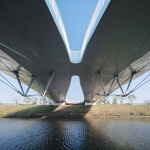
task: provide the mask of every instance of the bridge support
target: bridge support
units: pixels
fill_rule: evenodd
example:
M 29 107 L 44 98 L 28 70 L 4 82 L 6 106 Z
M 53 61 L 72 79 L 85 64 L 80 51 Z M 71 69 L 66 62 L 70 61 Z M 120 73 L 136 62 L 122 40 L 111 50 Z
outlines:
M 109 89 L 108 94 L 110 94 L 112 90 L 112 89 L 114 86 L 114 84 L 116 80 L 116 76 L 114 76 L 113 80 Z
M 24 91 L 21 83 L 20 80 L 18 73 L 19 72 L 14 72 L 14 74 L 15 74 L 19 85 L 22 92 L 21 96 L 22 95 L 24 95 Z
M 52 73 L 50 77 L 45 90 L 43 94 L 44 97 L 51 83 L 54 76 L 54 73 Z
M 89 102 L 91 99 L 91 93 L 88 94 Z
M 31 80 L 26 91 L 25 95 L 27 95 L 28 92 L 31 87 L 32 84 L 34 80 L 34 77 L 32 76 Z
M 104 93 L 105 96 L 106 94 L 106 93 L 103 82 L 100 76 L 99 75 L 100 83 Z
M 31 80 L 25 93 L 24 91 L 19 77 L 19 73 L 15 71 L 14 74 L 15 74 L 19 85 L 21 90 L 21 92 L 19 92 L 22 96 L 26 97 L 30 95 L 27 95 L 29 90 L 30 90 L 30 89 L 32 85 L 32 84 L 36 78 L 36 77 L 32 75 Z
M 107 93 L 103 82 L 101 76 L 100 78 L 100 73 L 97 73 L 97 77 L 99 78 L 101 87 L 102 87 L 103 91 L 104 94 L 101 96 L 109 96 L 113 91 L 112 90 L 115 84 L 115 80 L 118 85 L 122 93 L 122 95 L 118 95 L 118 96 L 122 96 L 125 97 L 129 95 L 130 93 L 129 91 L 126 95 L 126 93 L 130 87 L 131 84 L 135 74 L 136 74 L 136 72 L 132 72 L 131 75 L 130 79 L 129 77 L 129 82 L 127 86 L 126 92 L 125 93 L 122 87 L 122 84 L 125 84 L 123 83 L 121 83 L 118 75 L 115 75 L 113 79 L 108 92 Z M 99 94 L 98 94 L 96 95 L 101 95 Z
M 133 72 L 131 75 L 131 77 L 128 85 L 126 91 L 127 92 L 130 87 L 131 83 L 136 72 Z
M 39 82 L 37 78 L 34 78 L 36 85 L 38 89 L 38 91 L 40 94 L 41 95 L 42 95 L 41 86 L 40 88 Z
M 124 92 L 122 86 L 118 77 L 117 75 L 116 80 L 120 88 L 123 95 L 124 95 Z
M 59 92 L 59 100 L 61 103 L 61 92 Z
M 35 81 L 36 84 L 39 92 L 41 96 L 45 97 L 45 96 L 50 85 L 54 76 L 54 73 L 51 73 L 50 77 L 48 81 L 47 85 L 43 94 L 40 93 L 42 93 L 41 90 L 37 77 L 32 75 L 31 80 L 25 93 L 24 91 L 20 80 L 19 73 L 15 71 L 14 72 L 15 76 L 16 74 L 16 78 L 20 87 L 21 91 L 22 92 L 18 91 L 18 94 L 19 92 L 22 96 L 26 97 L 31 95 L 27 95 L 29 90 L 30 90 L 31 87 L 34 81 Z

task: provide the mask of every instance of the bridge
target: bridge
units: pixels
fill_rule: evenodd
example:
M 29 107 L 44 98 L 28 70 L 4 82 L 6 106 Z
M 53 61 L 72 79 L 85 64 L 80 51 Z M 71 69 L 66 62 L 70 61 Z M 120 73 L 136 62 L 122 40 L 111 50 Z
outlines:
M 144 0 L 129 0 L 121 1 L 119 0 L 107 1 L 107 7 L 99 22 L 97 17 L 95 20 L 95 26 L 87 33 L 86 42 L 81 50 L 75 53 L 69 49 L 61 17 L 58 21 L 59 13 L 55 0 L 6 0 L 0 0 L 0 71 L 1 71 L 18 80 L 18 84 L 20 85 L 20 92 L 10 83 L 9 84 L 15 91 L 24 96 L 29 96 L 28 91 L 32 88 L 36 90 L 41 96 L 47 96 L 56 102 L 62 102 L 66 100 L 66 96 L 72 76 L 76 75 L 80 77 L 81 86 L 83 91 L 85 102 L 91 102 L 110 95 L 115 89 L 119 88 L 122 92 L 121 96 L 126 96 L 133 92 L 134 90 L 129 91 L 129 88 L 132 83 L 132 80 L 142 75 L 150 69 L 150 54 L 149 50 L 150 46 L 150 21 L 149 17 L 150 13 L 150 1 Z M 99 7 L 99 11 L 103 10 L 104 5 L 101 5 L 101 0 L 99 0 L 97 6 L 97 10 Z M 22 87 L 22 83 L 28 85 L 28 88 L 25 92 Z M 128 84 L 127 88 L 124 92 L 122 86 L 122 85 Z

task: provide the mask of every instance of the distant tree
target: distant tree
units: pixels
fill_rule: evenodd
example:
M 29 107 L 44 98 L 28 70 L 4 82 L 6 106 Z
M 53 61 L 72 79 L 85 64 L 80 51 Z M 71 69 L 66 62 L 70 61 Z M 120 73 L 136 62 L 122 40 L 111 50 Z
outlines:
M 17 106 L 19 104 L 17 103 L 21 100 L 17 97 L 16 97 L 12 99 L 14 100 L 12 101 L 14 101 Z
M 124 99 L 125 98 L 121 96 L 120 99 L 120 104 L 123 104 Z
M 32 105 L 36 105 L 37 104 L 37 100 L 39 100 L 35 97 L 32 97 L 31 99 Z
M 120 101 L 120 104 L 123 104 L 124 97 L 120 96 L 117 96 L 116 94 L 115 98 L 117 99 L 117 102 Z
M 132 105 L 132 101 L 137 99 L 136 98 L 134 95 L 129 95 L 128 98 Z
M 144 100 L 145 105 L 148 105 L 149 102 L 150 104 L 150 100 Z
M 26 97 L 25 96 L 24 101 L 26 104 L 31 103 L 32 100 L 30 99 L 32 98 Z
M 120 96 L 116 96 L 118 95 L 114 96 L 113 100 L 113 104 L 117 104 L 118 102 L 119 100 L 121 105 L 122 104 L 123 104 L 124 97 Z
M 106 104 L 110 104 L 110 103 L 109 99 L 106 103 Z
M 117 104 L 117 99 L 118 98 L 114 97 L 112 103 L 113 104 Z

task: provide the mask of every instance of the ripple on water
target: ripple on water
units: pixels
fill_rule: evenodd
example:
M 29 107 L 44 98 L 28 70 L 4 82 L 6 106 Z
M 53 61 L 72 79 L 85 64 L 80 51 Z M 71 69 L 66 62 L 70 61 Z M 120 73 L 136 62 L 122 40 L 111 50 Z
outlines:
M 120 150 L 125 149 L 140 149 L 145 150 L 149 149 L 150 145 L 150 118 L 136 118 L 138 117 L 132 118 L 116 118 L 93 118 L 83 119 L 79 118 L 73 119 L 67 118 L 69 119 L 8 119 L 0 119 L 0 150 L 14 150 L 27 149 L 43 150 L 49 149 L 52 150 L 82 150 L 101 149 L 105 150 L 110 149 L 116 149 Z

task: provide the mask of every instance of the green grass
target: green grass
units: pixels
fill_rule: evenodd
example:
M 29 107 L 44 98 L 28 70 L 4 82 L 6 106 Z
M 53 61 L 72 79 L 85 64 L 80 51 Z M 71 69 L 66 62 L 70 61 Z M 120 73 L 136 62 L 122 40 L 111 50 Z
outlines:
M 54 107 L 55 108 L 54 106 L 46 105 L 35 106 L 31 105 L 23 105 L 21 106 L 0 106 L 0 116 L 5 117 L 31 117 L 35 116 L 36 118 L 36 116 L 45 115 L 52 111 L 53 111 Z
M 110 105 L 98 105 L 94 106 L 76 105 L 69 105 L 61 106 L 41 105 L 28 105 L 10 106 L 6 106 L 0 105 L 0 117 L 18 117 L 22 118 L 27 117 L 41 117 L 45 116 L 54 117 L 81 117 L 79 116 L 86 117 L 90 117 L 109 116 L 150 116 L 150 105 L 117 105 L 119 104 L 112 105 L 108 104 Z
M 46 115 L 54 109 L 54 106 L 46 105 L 40 105 L 42 106 L 37 106 L 30 108 L 19 111 L 13 114 L 13 115 L 17 117 L 22 117 L 20 116 L 25 117 L 32 117 L 30 116 L 36 117 Z

